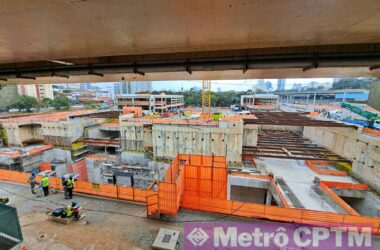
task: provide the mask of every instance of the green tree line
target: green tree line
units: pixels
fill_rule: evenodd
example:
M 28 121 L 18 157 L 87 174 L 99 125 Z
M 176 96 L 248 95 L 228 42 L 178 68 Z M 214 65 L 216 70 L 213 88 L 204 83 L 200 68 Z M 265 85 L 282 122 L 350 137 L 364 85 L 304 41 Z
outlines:
M 31 113 L 32 109 L 36 109 L 54 107 L 55 110 L 66 110 L 70 109 L 70 101 L 67 97 L 63 95 L 59 95 L 53 100 L 49 98 L 44 98 L 40 101 L 33 97 L 29 96 L 19 96 L 17 102 L 9 106 L 8 105 L 8 110 L 11 109 L 15 109 L 24 110 Z

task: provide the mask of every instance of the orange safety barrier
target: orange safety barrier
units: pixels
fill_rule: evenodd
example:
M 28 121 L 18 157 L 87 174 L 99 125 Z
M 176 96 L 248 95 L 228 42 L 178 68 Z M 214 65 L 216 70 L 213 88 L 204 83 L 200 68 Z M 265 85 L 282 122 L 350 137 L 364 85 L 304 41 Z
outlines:
M 83 181 L 87 181 L 88 179 L 86 166 L 85 159 L 81 159 L 83 160 L 78 161 L 75 163 L 71 165 L 73 173 L 78 175 L 80 176 L 76 179 Z
M 364 223 L 373 227 L 373 233 L 380 234 L 380 219 L 363 216 L 341 214 L 335 213 L 293 208 L 284 208 L 273 206 L 224 200 L 198 197 L 197 196 L 183 195 L 181 208 L 183 208 L 218 213 L 249 218 L 267 219 L 285 222 L 292 222 L 315 225 L 321 225 L 321 223 L 340 225 L 344 226 L 354 223 Z
M 32 155 L 38 154 L 46 150 L 54 148 L 52 147 L 54 146 L 47 144 L 49 145 L 45 145 L 38 147 L 37 147 L 28 151 L 29 154 Z
M 173 165 L 178 167 L 179 173 L 175 179 L 172 174 L 169 179 L 175 181 L 172 183 L 168 182 L 165 184 L 175 184 L 175 190 L 169 185 L 167 187 L 168 194 L 159 197 L 159 193 L 166 190 L 157 191 L 137 189 L 104 184 L 95 184 L 83 181 L 75 181 L 74 192 L 84 193 L 106 197 L 142 202 L 147 202 L 147 213 L 153 213 L 161 210 L 176 214 L 178 207 L 203 211 L 250 218 L 262 218 L 286 222 L 294 222 L 308 224 L 316 224 L 327 223 L 338 224 L 343 226 L 352 223 L 364 223 L 373 227 L 373 233 L 380 234 L 380 218 L 361 216 L 352 209 L 350 215 L 345 214 L 290 208 L 284 208 L 251 203 L 226 200 L 226 185 L 227 171 L 225 157 L 201 156 L 194 156 L 178 155 Z M 3 180 L 26 184 L 29 174 L 6 170 L 0 170 L 0 180 Z M 50 178 L 50 185 L 57 189 L 62 189 L 60 178 Z M 332 196 L 335 194 L 328 188 L 328 185 L 339 185 L 329 183 L 325 184 L 321 182 L 321 187 Z M 346 210 L 350 210 L 350 206 L 342 204 Z M 200 177 L 195 181 L 194 176 Z M 183 184 L 180 183 L 183 177 Z M 190 171 L 186 169 L 190 166 Z M 40 175 L 36 180 L 40 180 Z M 160 204 L 165 205 L 162 208 Z M 350 187 L 358 187 L 354 185 Z M 177 209 L 175 213 L 173 211 Z
M 126 200 L 146 203 L 147 197 L 158 193 L 157 191 L 118 186 L 106 184 L 97 184 L 85 181 L 78 180 L 74 184 L 74 192 L 111 198 Z M 0 180 L 13 182 L 17 183 L 28 184 L 29 173 L 20 172 L 5 170 L 0 169 Z M 49 179 L 49 186 L 57 190 L 63 190 L 61 179 L 53 177 Z M 37 181 L 40 181 L 42 177 L 40 176 L 36 176 Z
M 41 171 L 50 170 L 52 169 L 51 163 L 49 162 L 41 162 L 40 165 L 40 169 Z
M 319 114 L 319 112 L 310 112 L 310 116 L 313 117 L 317 117 Z
M 342 199 L 336 194 L 328 188 L 328 186 L 323 183 L 320 183 L 320 187 L 325 193 L 345 210 L 350 214 L 353 215 L 361 215 L 357 212 L 349 205 Z
M 363 190 L 368 190 L 369 186 L 367 184 L 349 183 L 338 182 L 324 181 L 319 182 L 322 183 L 328 187 L 331 188 L 339 188 L 346 189 Z
M 280 199 L 284 206 L 285 207 L 289 208 L 290 206 L 289 204 L 275 182 L 272 176 L 267 175 L 263 175 L 251 174 L 235 172 L 236 173 L 231 173 L 232 176 L 237 176 L 241 177 L 257 179 L 269 181 L 271 182 L 271 184 L 275 190 Z
M 134 107 L 127 106 L 123 107 L 123 114 L 125 114 L 134 113 L 136 118 L 138 118 L 142 117 L 142 107 Z
M 18 152 L 10 153 L 4 152 L 0 152 L 0 155 L 3 156 L 9 157 L 12 158 L 16 158 L 21 156 L 22 155 L 21 152 L 17 151 Z
M 273 178 L 271 178 L 271 183 L 280 199 L 283 204 L 285 208 L 290 208 L 290 206 L 286 199 L 285 198 L 281 191 L 278 187 Z
M 380 130 L 374 129 L 363 127 L 363 133 L 372 134 L 370 135 L 380 136 Z
M 229 175 L 233 176 L 244 177 L 248 178 L 259 179 L 270 181 L 272 178 L 271 176 L 267 175 L 250 174 L 244 173 L 234 172 Z
M 219 123 L 216 121 L 211 121 L 213 120 L 208 121 L 200 120 L 178 120 L 160 119 L 154 119 L 153 122 L 155 124 L 161 124 L 180 125 L 185 125 L 204 126 L 218 126 Z
M 69 110 L 71 111 L 50 112 L 39 113 L 35 114 L 31 114 L 23 116 L 15 117 L 0 119 L 1 123 L 15 123 L 28 122 L 55 121 L 66 121 L 70 115 L 76 115 L 89 113 L 93 113 L 96 111 L 94 110 Z
M 342 176 L 346 176 L 348 175 L 347 172 L 343 171 L 335 170 L 328 170 L 320 169 L 313 164 L 322 165 L 329 165 L 325 163 L 327 162 L 315 161 L 306 160 L 305 162 L 308 167 L 313 171 L 318 174 L 323 175 L 327 175 Z M 319 164 L 320 163 L 322 164 Z
M 184 178 L 183 163 L 188 161 L 188 159 L 180 156 L 176 156 L 169 167 L 166 171 L 164 175 L 164 180 L 158 183 L 158 206 L 154 206 L 155 198 L 153 197 L 147 201 L 147 208 L 152 214 L 153 206 L 157 208 L 156 212 L 172 215 L 177 214 L 180 204 L 180 202 L 184 187 Z

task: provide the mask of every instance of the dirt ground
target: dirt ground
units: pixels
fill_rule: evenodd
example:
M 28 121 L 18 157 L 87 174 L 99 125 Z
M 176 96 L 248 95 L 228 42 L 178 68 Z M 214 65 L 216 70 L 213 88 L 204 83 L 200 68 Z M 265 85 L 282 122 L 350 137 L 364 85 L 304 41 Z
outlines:
M 161 227 L 177 230 L 181 232 L 176 249 L 183 249 L 183 230 L 184 222 L 215 221 L 248 221 L 261 223 L 257 220 L 240 218 L 186 210 L 181 210 L 175 218 L 164 218 L 164 220 L 155 220 L 146 218 L 145 204 L 141 204 L 98 198 L 82 195 L 75 195 L 75 199 L 83 209 L 86 216 L 83 220 L 66 225 L 48 221 L 48 208 L 52 209 L 70 203 L 69 200 L 65 200 L 62 193 L 52 194 L 47 197 L 38 198 L 32 195 L 28 186 L 4 182 L 0 182 L 0 197 L 10 197 L 9 205 L 17 208 L 24 240 L 21 246 L 28 250 L 67 250 L 71 249 L 88 250 L 108 249 L 113 250 L 123 250 L 152 249 L 151 245 Z M 375 238 L 375 249 L 380 249 L 380 237 Z
M 54 208 L 70 203 L 69 200 L 63 200 L 63 193 L 51 194 L 50 196 L 38 198 L 30 193 L 29 187 L 5 182 L 0 182 L 0 197 L 10 197 L 9 205 L 16 207 L 17 209 L 24 238 L 24 242 L 22 246 L 29 250 L 57 250 L 80 249 L 92 250 L 99 249 L 152 249 L 151 246 L 158 232 L 161 227 L 177 230 L 182 233 L 178 242 L 177 249 L 182 249 L 183 241 L 182 237 L 184 221 L 201 221 L 214 220 L 220 218 L 224 220 L 224 216 L 203 213 L 199 213 L 192 211 L 181 211 L 176 218 L 165 218 L 166 221 L 147 219 L 146 214 L 145 204 L 139 204 L 91 197 L 82 195 L 73 197 L 83 208 L 86 216 L 83 220 L 66 225 L 48 221 L 47 208 Z

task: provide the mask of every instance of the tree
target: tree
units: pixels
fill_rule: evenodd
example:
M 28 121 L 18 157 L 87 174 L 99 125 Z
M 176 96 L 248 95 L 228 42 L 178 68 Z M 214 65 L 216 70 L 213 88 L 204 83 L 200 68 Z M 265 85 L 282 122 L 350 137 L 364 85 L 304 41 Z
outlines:
M 40 101 L 40 105 L 43 109 L 44 108 L 52 107 L 54 104 L 54 100 L 53 100 L 49 98 L 43 98 L 41 102 Z
M 71 104 L 69 99 L 65 96 L 62 95 L 54 99 L 53 104 L 54 108 L 57 110 L 62 110 L 60 109 L 65 110 L 70 109 L 70 104 Z
M 84 104 L 85 108 L 88 109 L 94 109 L 98 108 L 98 106 L 94 101 L 88 100 L 90 101 L 85 101 Z
M 14 107 L 19 109 L 20 110 L 26 110 L 27 112 L 31 112 L 31 109 L 37 107 L 37 99 L 33 97 L 29 96 L 22 96 L 18 99 L 17 103 L 15 103 Z
M 365 78 L 348 78 L 344 79 L 340 79 L 339 81 L 333 83 L 332 90 L 347 89 L 369 89 L 371 84 L 371 79 Z

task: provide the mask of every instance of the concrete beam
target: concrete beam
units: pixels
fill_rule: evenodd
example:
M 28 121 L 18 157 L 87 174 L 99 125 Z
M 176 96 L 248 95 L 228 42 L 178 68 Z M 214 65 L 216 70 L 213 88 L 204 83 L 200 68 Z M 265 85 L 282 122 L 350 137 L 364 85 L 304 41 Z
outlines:
M 344 197 L 357 198 L 361 198 L 363 199 L 367 197 L 367 192 L 369 192 L 365 190 L 361 190 L 343 189 L 333 188 L 332 190 L 339 196 Z
M 254 187 L 252 188 L 268 189 L 270 186 L 270 182 L 265 180 L 256 179 L 240 177 L 232 176 L 228 176 L 228 185 L 230 186 L 234 185 L 237 186 Z
M 378 28 L 380 21 L 380 2 L 376 0 L 357 1 L 341 0 L 333 1 L 329 0 L 311 1 L 298 0 L 288 1 L 273 1 L 269 4 L 265 1 L 229 0 L 207 1 L 203 0 L 183 1 L 120 0 L 106 1 L 99 0 L 73 1 L 52 0 L 48 1 L 29 0 L 27 6 L 23 0 L 13 0 L 2 3 L 0 13 L 0 23 L 5 24 L 0 27 L 0 63 L 58 59 L 98 57 L 103 56 L 150 53 L 205 51 L 228 49 L 262 48 L 288 46 L 304 46 L 330 44 L 365 43 L 373 43 L 380 42 L 380 32 Z

